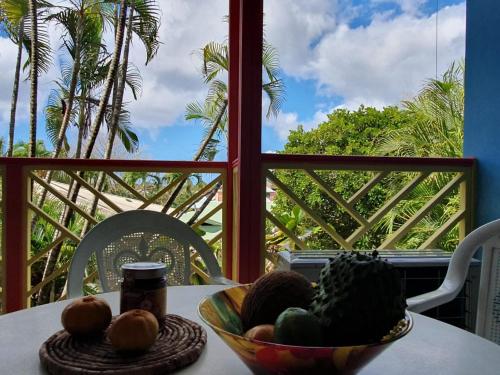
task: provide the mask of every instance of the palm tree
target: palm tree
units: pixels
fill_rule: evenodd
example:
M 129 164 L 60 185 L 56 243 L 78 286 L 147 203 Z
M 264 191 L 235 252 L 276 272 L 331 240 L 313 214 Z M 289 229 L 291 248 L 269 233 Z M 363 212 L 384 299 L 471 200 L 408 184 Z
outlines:
M 54 20 L 65 28 L 64 37 L 64 44 L 73 60 L 67 93 L 67 97 L 64 101 L 64 107 L 62 120 L 60 124 L 58 134 L 55 143 L 54 157 L 57 158 L 61 151 L 66 134 L 67 128 L 74 113 L 73 108 L 80 73 L 81 63 L 89 54 L 94 54 L 96 49 L 100 48 L 103 29 L 106 18 L 106 8 L 102 3 L 92 0 L 71 1 L 71 7 L 61 6 L 58 12 L 49 16 L 47 20 Z
M 130 129 L 129 113 L 123 107 L 123 100 L 126 84 L 128 83 L 132 90 L 134 97 L 137 98 L 136 93 L 140 88 L 142 81 L 140 74 L 129 67 L 129 52 L 133 34 L 134 31 L 143 42 L 147 52 L 146 65 L 156 53 L 159 45 L 158 39 L 159 21 L 159 9 L 154 1 L 131 0 L 127 23 L 127 33 L 125 41 L 122 61 L 117 75 L 115 78 L 113 98 L 111 109 L 111 115 L 109 121 L 106 115 L 106 121 L 109 125 L 108 139 L 106 146 L 104 158 L 109 159 L 111 158 L 115 137 L 117 133 L 128 151 L 133 151 L 137 149 L 138 142 L 138 138 Z M 104 172 L 101 172 L 96 183 L 96 187 L 98 191 L 102 191 L 104 187 L 105 177 Z M 98 198 L 94 197 L 91 209 L 90 215 L 94 215 L 97 209 Z M 82 235 L 86 233 L 90 223 L 87 221 L 82 230 Z M 138 5 L 138 12 L 135 14 L 135 6 Z
M 124 36 L 124 31 L 127 18 L 127 8 L 130 3 L 132 3 L 137 15 L 131 14 L 131 28 L 139 37 L 146 47 L 147 58 L 148 63 L 155 55 L 159 45 L 158 37 L 159 21 L 159 10 L 156 4 L 155 0 L 121 0 L 120 4 L 117 29 L 115 35 L 115 48 L 105 85 L 103 93 L 101 96 L 99 107 L 92 125 L 90 138 L 87 144 L 87 147 L 84 158 L 90 158 L 96 139 L 105 116 L 106 107 L 109 100 L 112 88 L 116 80 L 116 74 L 119 65 Z M 120 108 L 115 109 L 120 113 Z
M 452 64 L 444 74 L 441 80 L 432 79 L 427 82 L 416 98 L 402 103 L 404 107 L 413 120 L 408 126 L 388 132 L 381 143 L 378 152 L 383 155 L 422 157 L 463 157 L 464 91 L 464 62 Z M 401 202 L 390 215 L 386 216 L 381 225 L 385 227 L 388 234 L 398 229 L 400 225 L 415 214 L 427 201 L 433 197 L 451 180 L 452 176 L 448 174 L 434 173 L 417 186 L 409 197 Z M 429 233 L 433 233 L 439 228 L 456 212 L 459 202 L 458 193 L 447 197 L 427 216 L 415 227 L 405 241 L 409 248 L 417 248 Z M 444 238 L 443 248 L 454 248 L 458 240 L 456 230 Z M 401 185 L 395 181 L 394 186 Z
M 21 66 L 23 49 L 31 50 L 31 36 L 30 29 L 26 30 L 28 26 L 25 21 L 29 19 L 29 5 L 27 0 L 0 0 L 0 20 L 9 37 L 17 46 L 17 53 L 11 104 L 11 108 L 9 126 L 9 135 L 7 156 L 12 156 L 14 139 L 15 123 Z M 39 58 L 38 64 L 41 71 L 47 71 L 50 65 L 50 48 L 47 42 L 48 38 L 45 29 L 43 28 L 37 32 L 40 35 L 38 40 Z M 51 5 L 45 2 L 39 2 L 39 8 L 41 8 L 42 12 L 38 12 L 37 18 L 42 17 L 43 13 L 43 9 Z M 29 57 L 25 65 L 25 68 L 29 63 Z
M 203 139 L 194 157 L 194 161 L 205 160 L 213 160 L 218 151 L 221 140 L 227 136 L 227 121 L 228 117 L 227 110 L 228 101 L 227 94 L 227 85 L 222 75 L 227 75 L 229 64 L 229 50 L 227 45 L 215 42 L 209 42 L 201 51 L 203 61 L 202 72 L 205 83 L 209 84 L 208 94 L 203 104 L 194 101 L 186 106 L 185 120 L 196 120 L 201 122 L 205 130 Z M 277 50 L 264 40 L 262 61 L 265 77 L 262 88 L 269 100 L 266 117 L 277 116 L 284 100 L 284 92 L 285 88 L 283 82 L 279 77 L 279 60 Z M 162 211 L 166 212 L 172 205 L 182 188 L 185 180 L 181 180 L 170 196 Z M 209 191 L 205 204 L 198 208 L 191 220 L 195 220 L 203 210 L 215 193 Z M 216 191 L 221 187 L 219 183 L 212 189 Z
M 99 103 L 99 107 L 92 126 L 92 135 L 85 153 L 85 158 L 90 158 L 92 150 L 96 140 L 100 125 L 103 119 L 111 91 L 114 77 L 120 58 L 122 48 L 127 6 L 126 5 L 126 0 L 121 0 L 117 29 L 115 37 L 115 48 L 110 66 L 108 72 L 103 94 Z M 61 248 L 60 244 L 49 252 L 43 273 L 42 280 L 46 279 L 55 269 Z M 64 227 L 67 228 L 71 221 L 73 215 L 73 211 L 70 207 L 66 206 L 61 216 L 61 220 Z M 45 303 L 48 299 L 49 288 L 43 288 L 39 293 L 37 299 L 38 303 Z M 70 192 L 71 202 L 76 202 L 80 188 L 80 184 L 75 184 Z M 79 172 L 80 177 L 83 177 L 83 173 Z
M 130 0 L 121 0 L 118 10 L 117 23 L 115 34 L 115 48 L 111 60 L 108 65 L 106 78 L 103 82 L 104 86 L 90 131 L 91 134 L 83 158 L 90 158 L 102 123 L 106 121 L 110 125 L 113 111 L 119 111 L 117 124 L 115 132 L 119 135 L 125 146 L 133 149 L 137 146 L 138 138 L 131 130 L 129 124 L 129 115 L 121 103 L 119 107 L 108 104 L 113 86 L 117 80 L 116 75 L 119 67 L 121 52 L 123 45 L 125 25 L 127 21 L 127 11 Z M 155 55 L 159 44 L 157 39 L 159 24 L 158 18 L 159 11 L 154 0 L 132 0 L 136 10 L 136 18 L 131 12 L 129 30 L 133 30 L 144 43 L 149 43 L 146 47 L 148 61 Z M 60 244 L 50 251 L 48 257 L 43 274 L 42 280 L 53 272 L 61 249 Z M 73 210 L 66 206 L 60 220 L 65 228 L 69 226 L 73 215 Z M 132 79 L 133 75 L 128 76 L 124 72 L 122 81 L 124 88 L 125 83 L 132 87 L 133 91 L 137 89 L 137 80 Z M 69 192 L 70 201 L 76 202 L 80 188 L 80 184 L 76 183 Z M 38 303 L 46 302 L 48 294 L 48 289 L 44 288 L 38 295 Z M 80 100 L 86 100 L 90 104 L 95 105 L 95 100 L 84 95 Z M 84 115 L 79 115 L 79 122 L 84 120 Z M 102 184 L 98 178 L 97 184 L 101 190 Z M 84 173 L 79 171 L 79 176 L 83 179 Z M 125 72 L 127 72 L 128 61 L 124 66 Z M 109 148 L 109 155 L 111 155 L 112 143 Z M 81 127 L 78 135 L 82 134 Z M 81 103 L 79 107 L 84 107 Z M 82 231 L 86 231 L 85 226 Z
M 118 20 L 118 23 L 115 35 L 115 47 L 109 68 L 103 92 L 100 99 L 99 106 L 91 127 L 91 133 L 84 156 L 87 159 L 91 157 L 92 151 L 100 129 L 101 123 L 103 122 L 105 114 L 111 93 L 115 78 L 115 75 L 119 65 L 122 48 L 123 47 L 124 31 L 126 22 L 127 8 L 127 0 L 120 0 Z
M 31 144 L 21 141 L 14 143 L 13 152 L 12 156 L 17 157 L 29 157 L 31 150 Z M 36 147 L 36 153 L 38 157 L 43 157 L 47 158 L 51 156 L 50 151 L 46 147 L 43 140 L 37 140 Z
M 62 151 L 68 151 L 69 146 L 66 140 L 66 134 L 69 123 L 75 118 L 74 103 L 78 84 L 82 87 L 80 73 L 82 63 L 95 62 L 95 58 L 102 46 L 102 34 L 106 20 L 111 17 L 110 8 L 99 0 L 72 0 L 69 6 L 59 6 L 57 11 L 47 17 L 47 21 L 54 21 L 64 28 L 63 37 L 63 43 L 73 61 L 72 66 L 62 63 L 62 80 L 58 82 L 59 90 L 52 92 L 49 98 L 49 103 L 45 110 L 46 116 L 46 131 L 54 146 L 53 158 L 58 158 Z M 42 209 L 48 191 L 44 189 L 40 195 L 37 205 Z M 51 183 L 54 171 L 50 170 L 45 178 L 46 183 Z M 34 216 L 32 228 L 36 220 Z
M 38 85 L 39 63 L 38 57 L 39 55 L 39 51 L 37 47 L 38 38 L 37 13 L 37 0 L 28 0 L 29 4 L 29 12 L 31 31 L 31 43 L 30 60 L 31 58 L 30 71 L 31 88 L 30 97 L 30 150 L 29 157 L 36 157 L 36 138 L 37 116 L 37 99 Z
M 2 16 L 2 21 L 5 25 L 11 39 L 18 46 L 12 96 L 11 103 L 11 109 L 9 125 L 9 140 L 7 152 L 7 156 L 12 157 L 16 113 L 21 63 L 23 47 L 24 31 L 24 25 L 25 15 L 19 16 L 19 14 L 25 13 L 23 5 L 26 5 L 23 2 L 3 1 L 0 4 L 0 9 Z
M 415 120 L 408 127 L 397 129 L 387 133 L 379 148 L 381 154 L 398 156 L 431 157 L 463 157 L 464 89 L 463 79 L 464 71 L 464 62 L 452 64 L 444 74 L 442 80 L 431 79 L 426 84 L 415 99 L 403 102 L 403 106 Z

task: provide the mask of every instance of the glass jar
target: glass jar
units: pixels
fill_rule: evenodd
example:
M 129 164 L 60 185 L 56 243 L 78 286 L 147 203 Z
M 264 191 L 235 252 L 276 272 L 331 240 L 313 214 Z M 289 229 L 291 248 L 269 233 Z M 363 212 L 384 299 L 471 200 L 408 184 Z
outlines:
M 166 313 L 166 296 L 167 290 L 166 271 L 166 267 L 164 263 L 144 262 L 133 263 L 125 264 L 121 267 L 123 279 L 121 285 L 120 313 L 133 309 L 141 309 L 146 310 L 154 314 L 159 321 Z

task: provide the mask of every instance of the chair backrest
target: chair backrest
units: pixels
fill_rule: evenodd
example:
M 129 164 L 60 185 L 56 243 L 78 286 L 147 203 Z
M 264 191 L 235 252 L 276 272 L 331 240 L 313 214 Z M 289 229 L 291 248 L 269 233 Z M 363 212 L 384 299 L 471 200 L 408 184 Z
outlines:
M 483 245 L 482 264 L 480 284 L 478 300 L 478 308 L 476 324 L 476 333 L 500 345 L 500 232 Z
M 97 224 L 81 241 L 76 249 L 69 269 L 67 291 L 70 298 L 82 296 L 85 269 L 92 254 L 96 255 L 99 276 L 103 292 L 118 290 L 121 277 L 121 265 L 132 262 L 145 261 L 161 261 L 167 265 L 167 284 L 172 285 L 188 285 L 191 273 L 191 249 L 195 249 L 204 262 L 211 277 L 221 277 L 221 271 L 213 252 L 203 239 L 190 227 L 179 220 L 165 214 L 153 211 L 143 210 L 133 210 L 114 215 Z
M 454 299 L 463 287 L 467 275 L 470 262 L 477 250 L 482 249 L 481 269 L 476 326 L 476 333 L 490 340 L 500 344 L 500 219 L 488 223 L 476 229 L 464 238 L 453 254 L 443 283 L 437 290 L 407 299 L 409 311 L 422 312 L 446 303 Z

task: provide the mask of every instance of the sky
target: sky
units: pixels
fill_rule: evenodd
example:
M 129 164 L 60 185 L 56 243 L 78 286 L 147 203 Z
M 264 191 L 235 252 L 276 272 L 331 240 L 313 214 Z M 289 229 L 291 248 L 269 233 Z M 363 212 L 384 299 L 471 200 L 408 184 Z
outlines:
M 265 38 L 277 49 L 280 59 L 281 75 L 286 87 L 286 99 L 279 116 L 267 120 L 263 114 L 262 141 L 262 152 L 272 152 L 282 149 L 289 132 L 300 124 L 306 129 L 312 129 L 326 119 L 327 114 L 338 108 L 357 109 L 361 104 L 381 108 L 399 103 L 416 95 L 426 80 L 444 72 L 452 62 L 462 59 L 465 53 L 465 0 L 265 0 Z M 192 101 L 202 101 L 208 90 L 201 76 L 200 49 L 209 41 L 225 42 L 229 28 L 223 17 L 228 13 L 228 0 L 158 0 L 162 13 L 160 33 L 161 46 L 155 59 L 146 66 L 144 49 L 138 40 L 133 43 L 129 59 L 141 70 L 143 81 L 142 93 L 136 102 L 130 94 L 126 96 L 134 129 L 140 138 L 140 152 L 132 158 L 166 160 L 191 160 L 196 151 L 203 135 L 202 124 L 184 120 L 185 106 Z M 0 135 L 7 138 L 16 48 L 10 40 L 0 35 Z M 39 115 L 38 134 L 45 140 L 43 110 L 49 94 L 60 74 L 60 62 L 56 58 L 49 72 L 40 77 L 38 98 L 40 111 Z M 25 80 L 21 83 L 17 117 L 16 140 L 28 141 L 29 99 L 29 81 Z M 50 25 L 51 46 L 56 52 L 61 45 L 61 31 Z M 218 160 L 226 160 L 225 149 L 217 155 Z M 74 128 L 70 135 L 70 141 L 75 135 Z

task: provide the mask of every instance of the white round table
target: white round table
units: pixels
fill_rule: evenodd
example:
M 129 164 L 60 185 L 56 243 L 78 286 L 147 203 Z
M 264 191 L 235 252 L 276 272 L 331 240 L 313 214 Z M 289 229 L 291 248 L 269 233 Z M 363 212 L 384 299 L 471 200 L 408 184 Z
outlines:
M 414 328 L 409 334 L 395 343 L 362 370 L 361 374 L 410 375 L 414 374 L 449 375 L 469 375 L 473 374 L 488 375 L 500 375 L 500 346 L 465 331 L 418 314 L 414 314 Z M 60 314 L 68 301 L 64 301 L 0 316 L 0 374 L 27 375 L 45 373 L 39 361 L 38 350 L 42 343 L 51 335 L 62 328 L 60 322 Z M 251 374 L 248 369 L 211 329 L 202 323 L 208 333 L 208 344 L 197 362 L 179 372 L 179 374 Z M 224 288 L 224 286 L 183 286 L 168 288 L 167 311 L 201 323 L 197 313 L 198 302 L 205 296 Z M 110 303 L 114 315 L 119 313 L 119 294 L 115 292 L 100 295 Z

